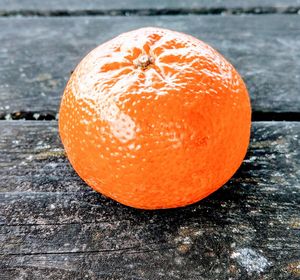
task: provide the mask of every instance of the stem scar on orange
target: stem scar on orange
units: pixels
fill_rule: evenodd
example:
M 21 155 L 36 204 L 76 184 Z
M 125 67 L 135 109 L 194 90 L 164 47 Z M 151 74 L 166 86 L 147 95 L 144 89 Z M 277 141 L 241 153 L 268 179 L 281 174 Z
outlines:
M 189 35 L 165 29 L 155 28 L 142 28 L 121 35 L 99 46 L 88 54 L 79 64 L 68 82 L 61 102 L 59 122 L 60 136 L 71 164 L 82 179 L 95 190 L 125 205 L 145 209 L 174 208 L 194 203 L 209 195 L 228 181 L 242 163 L 249 143 L 251 119 L 251 110 L 249 98 L 244 82 L 231 64 L 215 50 L 203 42 Z

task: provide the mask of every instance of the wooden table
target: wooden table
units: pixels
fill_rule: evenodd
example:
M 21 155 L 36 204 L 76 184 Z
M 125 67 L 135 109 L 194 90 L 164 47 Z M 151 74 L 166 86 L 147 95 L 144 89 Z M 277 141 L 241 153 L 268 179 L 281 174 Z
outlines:
M 31 0 L 0 0 L 0 152 L 0 279 L 208 279 L 300 279 L 300 30 L 300 0 L 239 0 L 133 1 L 51 0 L 47 1 Z M 144 26 L 158 26 L 186 32 L 204 40 L 216 48 L 233 63 L 246 81 L 251 97 L 253 110 L 252 138 L 248 154 L 239 170 L 224 187 L 199 203 L 182 209 L 159 211 L 144 211 L 128 208 L 103 197 L 87 187 L 75 173 L 66 159 L 57 131 L 57 113 L 62 92 L 72 70 L 84 55 L 97 45 L 122 32 Z

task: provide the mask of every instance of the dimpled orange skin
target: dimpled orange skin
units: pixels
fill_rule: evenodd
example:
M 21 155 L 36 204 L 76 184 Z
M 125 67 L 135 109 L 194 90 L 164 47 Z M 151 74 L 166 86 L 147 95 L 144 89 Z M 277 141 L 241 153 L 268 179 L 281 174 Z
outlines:
M 212 48 L 203 42 L 189 35 L 159 28 L 142 28 L 121 35 L 97 47 L 82 60 L 72 75 L 66 87 L 60 107 L 59 130 L 64 147 L 71 164 L 82 179 L 95 190 L 125 205 L 145 209 L 155 209 L 180 207 L 199 201 L 216 190 L 229 180 L 241 164 L 249 144 L 251 117 L 251 110 L 248 93 L 244 83 L 234 67 Z

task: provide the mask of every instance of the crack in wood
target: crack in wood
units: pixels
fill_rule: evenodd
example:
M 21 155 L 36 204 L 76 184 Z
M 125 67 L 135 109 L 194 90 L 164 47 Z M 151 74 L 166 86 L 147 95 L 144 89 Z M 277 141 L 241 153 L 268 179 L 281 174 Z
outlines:
M 23 256 L 42 255 L 69 255 L 88 254 L 109 253 L 123 252 L 130 251 L 126 254 L 130 254 L 145 253 L 154 252 L 164 250 L 173 250 L 177 248 L 173 247 L 161 247 L 152 249 L 150 248 L 138 249 L 141 247 L 135 246 L 131 247 L 126 247 L 118 249 L 112 249 L 92 250 L 88 250 L 82 251 L 84 250 L 72 251 L 67 251 L 47 252 L 39 252 L 21 253 L 23 252 L 17 253 L 0 253 L 0 256 Z

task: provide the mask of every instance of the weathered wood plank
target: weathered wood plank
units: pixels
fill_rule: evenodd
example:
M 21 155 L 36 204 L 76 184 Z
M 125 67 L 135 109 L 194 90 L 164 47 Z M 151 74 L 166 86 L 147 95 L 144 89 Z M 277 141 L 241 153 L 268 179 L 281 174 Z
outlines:
M 210 236 L 210 245 L 206 247 L 205 245 L 192 246 L 193 254 L 177 248 L 165 248 L 159 251 L 151 248 L 145 251 L 136 249 L 105 252 L 92 252 L 87 254 L 81 253 L 57 254 L 43 254 L 16 256 L 1 256 L 0 271 L 3 280 L 27 279 L 34 280 L 46 279 L 57 280 L 92 279 L 121 280 L 126 279 L 130 280 L 135 279 L 141 280 L 158 279 L 170 280 L 177 279 L 195 280 L 218 279 L 224 280 L 231 279 L 259 280 L 262 279 L 289 279 L 294 280 L 299 279 L 299 261 L 291 262 L 284 260 L 278 265 L 269 262 L 262 253 L 260 249 L 253 250 L 248 248 L 238 249 L 230 246 L 230 238 L 229 240 L 212 232 Z M 245 270 L 248 265 L 250 267 L 249 271 Z
M 63 89 L 72 70 L 84 55 L 99 44 L 120 33 L 144 26 L 158 26 L 186 32 L 204 40 L 216 48 L 232 62 L 243 76 L 250 92 L 254 112 L 300 112 L 300 81 L 299 77 L 300 69 L 300 45 L 300 21 L 297 15 L 270 15 L 266 16 L 192 16 L 130 17 L 98 17 L 34 18 L 0 18 L 0 38 L 1 42 L 0 57 L 1 61 L 0 70 L 0 118 L 10 113 L 22 111 L 39 112 L 50 112 L 55 116 Z
M 199 11 L 207 9 L 228 9 L 239 8 L 244 10 L 264 8 L 277 8 L 281 11 L 292 7 L 298 8 L 300 4 L 300 0 L 218 0 L 188 0 L 180 1 L 168 0 L 164 1 L 158 0 L 147 1 L 135 0 L 128 0 L 124 1 L 114 0 L 107 1 L 103 0 L 84 0 L 86 1 L 76 0 L 69 1 L 67 0 L 53 0 L 49 1 L 29 0 L 25 1 L 11 0 L 0 0 L 0 11 L 60 11 L 105 11 L 112 10 L 116 11 L 121 10 L 178 10 L 194 10 Z
M 218 191 L 200 203 L 184 208 L 165 211 L 144 211 L 132 209 L 118 204 L 92 191 L 80 180 L 67 162 L 57 135 L 57 122 L 12 122 L 1 121 L 0 149 L 2 153 L 0 159 L 0 271 L 4 279 L 38 279 L 47 274 L 49 279 L 126 279 L 249 279 L 296 279 L 300 274 L 300 222 L 299 218 L 300 204 L 299 184 L 300 172 L 300 123 L 274 122 L 253 123 L 251 146 L 242 166 L 234 178 Z

